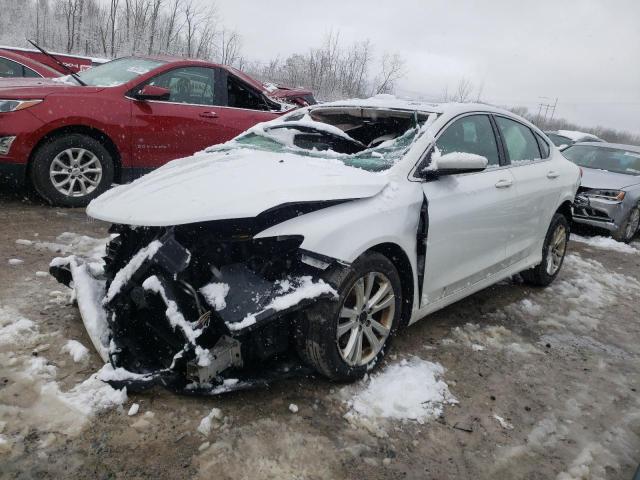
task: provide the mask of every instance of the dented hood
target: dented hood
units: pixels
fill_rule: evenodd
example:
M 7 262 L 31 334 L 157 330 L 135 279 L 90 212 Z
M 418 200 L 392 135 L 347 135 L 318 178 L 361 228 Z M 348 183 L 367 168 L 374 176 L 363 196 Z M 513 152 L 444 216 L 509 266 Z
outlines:
M 310 157 L 288 153 L 275 153 L 239 148 L 234 150 L 204 153 L 171 162 L 130 184 L 116 187 L 91 202 L 87 209 L 88 215 L 97 219 L 114 223 L 144 226 L 166 226 L 218 220 L 254 217 L 271 208 L 288 203 L 355 199 L 371 197 L 380 192 L 389 181 L 384 173 L 373 173 L 347 166 L 335 159 Z

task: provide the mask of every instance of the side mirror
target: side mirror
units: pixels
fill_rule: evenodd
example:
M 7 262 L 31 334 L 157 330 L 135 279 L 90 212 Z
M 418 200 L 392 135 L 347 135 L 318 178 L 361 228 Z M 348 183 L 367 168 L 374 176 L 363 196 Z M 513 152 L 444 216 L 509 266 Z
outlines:
M 171 93 L 169 89 L 163 87 L 152 85 L 145 85 L 142 89 L 140 89 L 134 97 L 138 100 L 169 100 Z
M 431 163 L 420 172 L 420 175 L 424 177 L 439 176 L 463 173 L 477 172 L 485 170 L 488 164 L 487 158 L 479 155 L 463 152 L 451 152 L 441 156 L 435 149 L 431 154 Z

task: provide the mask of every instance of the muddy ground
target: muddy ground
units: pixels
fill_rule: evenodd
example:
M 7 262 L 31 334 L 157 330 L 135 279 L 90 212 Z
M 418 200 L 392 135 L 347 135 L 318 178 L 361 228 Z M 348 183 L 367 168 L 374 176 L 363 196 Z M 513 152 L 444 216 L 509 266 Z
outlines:
M 415 356 L 444 366 L 444 380 L 459 403 L 445 406 L 442 415 L 422 424 L 411 421 L 348 421 L 346 398 L 359 386 L 345 387 L 315 377 L 281 381 L 268 388 L 209 398 L 188 398 L 159 389 L 130 396 L 123 408 L 110 408 L 94 416 L 72 411 L 19 367 L 29 358 L 46 358 L 40 369 L 55 367 L 55 382 L 62 391 L 70 389 L 101 367 L 101 361 L 92 349 L 88 360 L 76 363 L 60 349 L 71 338 L 91 347 L 78 313 L 62 287 L 42 273 L 56 254 L 44 242 L 58 242 L 63 231 L 105 238 L 107 225 L 87 219 L 82 210 L 51 208 L 4 189 L 0 193 L 0 314 L 31 319 L 39 332 L 6 347 L 0 369 L 0 432 L 8 442 L 0 451 L 0 478 L 115 478 L 318 479 L 322 478 L 413 479 L 433 478 L 516 479 L 588 478 L 631 479 L 640 459 L 640 250 L 622 253 L 571 241 L 570 255 L 557 281 L 549 289 L 532 289 L 515 279 L 494 286 L 439 312 L 399 333 L 387 363 Z M 215 406 L 225 417 L 206 438 L 197 431 L 198 423 Z M 126 414 L 133 401 L 140 404 L 140 412 L 133 417 Z M 17 238 L 30 240 L 33 245 L 16 243 Z M 291 403 L 299 407 L 297 414 L 288 410 Z M 24 263 L 8 264 L 15 257 Z

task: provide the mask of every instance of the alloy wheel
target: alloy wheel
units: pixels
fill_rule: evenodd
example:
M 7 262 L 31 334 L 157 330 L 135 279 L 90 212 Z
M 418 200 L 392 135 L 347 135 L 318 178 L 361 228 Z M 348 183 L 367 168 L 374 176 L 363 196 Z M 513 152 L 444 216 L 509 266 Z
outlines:
M 625 237 L 627 240 L 631 240 L 637 231 L 640 224 L 640 209 L 636 208 L 631 212 L 630 218 L 627 223 Z
M 352 366 L 363 366 L 372 361 L 382 349 L 390 333 L 395 313 L 395 294 L 391 283 L 387 276 L 379 272 L 369 272 L 356 280 L 348 293 L 340 310 L 338 321 L 336 337 L 339 352 L 345 362 Z
M 75 197 L 81 197 L 89 194 L 95 190 L 99 185 L 102 178 L 103 171 L 100 161 L 96 155 L 90 151 L 82 148 L 68 148 L 59 153 L 53 160 L 50 166 L 49 173 L 51 183 L 57 191 L 66 196 Z
M 567 231 L 563 225 L 558 225 L 551 239 L 548 249 L 547 260 L 547 264 L 546 268 L 549 275 L 552 276 L 556 274 L 560 268 L 566 251 L 567 243 Z

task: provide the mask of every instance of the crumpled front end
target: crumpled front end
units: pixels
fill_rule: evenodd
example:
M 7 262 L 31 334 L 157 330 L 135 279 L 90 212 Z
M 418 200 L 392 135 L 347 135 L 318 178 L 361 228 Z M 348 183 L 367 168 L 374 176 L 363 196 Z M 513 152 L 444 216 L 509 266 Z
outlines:
M 53 260 L 50 272 L 61 282 L 74 287 L 81 315 L 98 353 L 114 367 L 115 374 L 108 380 L 115 385 L 138 389 L 160 384 L 179 392 L 213 394 L 248 387 L 284 372 L 293 373 L 297 369 L 281 362 L 289 353 L 295 329 L 295 312 L 320 299 L 336 297 L 336 290 L 320 278 L 327 268 L 345 268 L 334 260 L 299 249 L 303 237 L 294 236 L 254 239 L 250 221 L 244 222 L 235 220 L 166 227 L 133 227 L 114 224 L 103 267 L 97 267 L 76 257 Z

